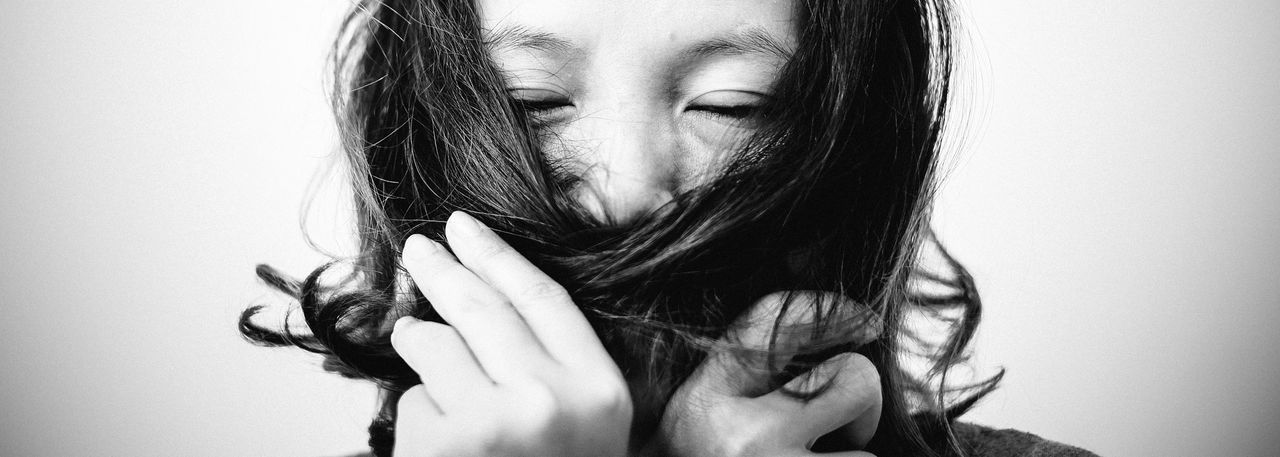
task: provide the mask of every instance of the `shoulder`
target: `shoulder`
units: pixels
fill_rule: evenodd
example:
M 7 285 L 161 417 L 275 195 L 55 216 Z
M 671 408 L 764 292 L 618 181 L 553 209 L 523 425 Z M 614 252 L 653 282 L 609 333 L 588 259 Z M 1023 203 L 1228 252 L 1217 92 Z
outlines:
M 1097 454 L 1072 446 L 1048 440 L 1030 433 L 1011 429 L 997 429 L 969 423 L 956 423 L 953 427 L 955 435 L 972 457 L 1098 457 Z

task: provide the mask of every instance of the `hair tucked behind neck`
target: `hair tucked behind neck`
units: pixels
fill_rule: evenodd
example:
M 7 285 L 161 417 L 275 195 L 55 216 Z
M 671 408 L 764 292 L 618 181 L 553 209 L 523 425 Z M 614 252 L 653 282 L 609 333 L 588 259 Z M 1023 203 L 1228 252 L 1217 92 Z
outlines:
M 389 345 L 390 324 L 403 315 L 441 321 L 399 267 L 399 250 L 408 235 L 420 233 L 444 243 L 444 221 L 453 210 L 464 210 L 480 218 L 569 291 L 633 385 L 638 428 L 651 427 L 666 400 L 718 339 L 760 297 L 781 290 L 833 291 L 873 310 L 883 322 L 882 338 L 856 348 L 847 320 L 836 319 L 839 302 L 811 308 L 814 343 L 801 349 L 798 360 L 821 360 L 824 353 L 854 349 L 870 358 L 880 370 L 885 398 L 880 430 L 870 449 L 888 454 L 941 455 L 958 453 L 948 423 L 994 387 L 1000 376 L 959 388 L 944 381 L 949 368 L 962 361 L 979 319 L 980 305 L 970 276 L 941 249 L 948 271 L 927 272 L 916 265 L 921 245 L 933 242 L 926 223 L 951 74 L 951 17 L 946 0 L 834 2 L 803 1 L 800 45 L 774 91 L 776 103 L 762 110 L 759 131 L 714 181 L 675 198 L 670 211 L 659 211 L 623 227 L 600 225 L 575 204 L 541 155 L 530 120 L 508 96 L 484 49 L 474 5 L 459 1 L 364 0 L 349 15 L 334 51 L 335 84 L 333 97 L 353 189 L 360 243 L 355 256 L 337 261 L 352 271 L 339 281 L 322 280 L 331 263 L 298 282 L 262 265 L 257 274 L 271 286 L 296 298 L 310 332 L 303 334 L 254 322 L 259 306 L 244 311 L 239 328 L 248 339 L 265 345 L 291 345 L 324 355 L 329 371 L 376 382 L 383 391 L 383 410 L 371 428 L 374 453 L 389 456 L 395 399 L 419 379 Z M 901 360 L 916 339 L 903 323 L 911 310 L 943 311 L 952 326 L 946 341 L 926 346 L 930 369 L 920 374 L 902 367 Z

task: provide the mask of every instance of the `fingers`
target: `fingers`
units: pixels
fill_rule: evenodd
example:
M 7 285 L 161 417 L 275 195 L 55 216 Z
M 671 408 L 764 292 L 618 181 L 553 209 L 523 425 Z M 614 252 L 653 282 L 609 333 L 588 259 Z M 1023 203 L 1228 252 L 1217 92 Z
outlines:
M 760 407 L 781 412 L 787 419 L 789 426 L 785 428 L 789 441 L 808 445 L 824 435 L 839 429 L 846 439 L 857 447 L 865 446 L 875 434 L 880 416 L 882 404 L 882 392 L 878 372 L 873 364 L 864 356 L 854 353 L 844 353 L 828 359 L 807 375 L 796 378 L 780 389 L 757 399 Z M 785 392 L 807 392 L 826 385 L 818 396 L 807 401 L 795 398 Z
M 881 410 L 881 392 L 879 376 L 873 364 L 860 354 L 846 353 L 832 358 L 822 363 L 808 375 L 794 380 L 779 390 L 754 398 L 699 398 L 687 382 L 678 389 L 663 414 L 658 449 L 674 455 L 724 455 L 723 449 L 750 449 L 752 455 L 814 456 L 810 450 L 818 439 L 833 432 L 840 433 L 837 440 L 825 443 L 843 449 L 857 449 L 865 446 L 875 433 Z M 875 457 L 866 452 L 843 452 L 829 455 L 852 457 Z M 813 398 L 803 399 L 788 394 L 787 390 L 817 393 Z M 815 391 L 820 386 L 826 390 Z
M 421 383 L 404 392 L 397 403 L 397 411 L 395 432 L 396 456 L 405 456 L 411 454 L 400 450 L 408 451 L 428 449 L 427 434 L 421 432 L 429 429 L 438 423 L 441 417 L 439 409 Z
M 823 337 L 840 339 L 863 345 L 878 337 L 882 326 L 879 319 L 868 307 L 857 303 L 840 294 L 816 291 L 790 291 L 770 294 L 758 300 L 748 312 L 738 319 L 721 340 L 729 349 L 712 353 L 687 380 L 704 393 L 726 397 L 754 397 L 767 393 L 774 375 L 780 372 L 791 360 L 786 356 L 814 342 L 813 323 L 821 318 L 828 331 Z M 770 360 L 769 353 L 782 355 Z
M 493 382 L 480 366 L 457 331 L 450 326 L 432 322 L 426 322 L 410 317 L 404 317 L 397 321 L 391 337 L 392 344 L 396 351 L 422 379 L 423 383 L 443 414 L 447 415 L 486 390 L 494 388 Z
M 829 393 L 832 397 L 832 403 L 841 403 L 852 409 L 857 409 L 857 405 L 868 405 L 852 421 L 841 427 L 838 432 L 844 434 L 855 446 L 862 447 L 869 443 L 877 431 L 882 411 L 883 395 L 878 371 L 869 359 L 859 354 L 851 354 L 847 360 L 843 362 Z
M 753 397 L 766 393 L 775 371 L 768 365 L 767 352 L 775 321 L 782 309 L 786 295 L 776 292 L 758 300 L 751 309 L 736 321 L 720 340 L 726 347 L 710 354 L 687 379 L 681 388 L 687 388 L 694 398 L 724 398 Z
M 603 347 L 593 329 L 562 287 L 511 247 L 489 228 L 463 212 L 454 212 L 446 227 L 446 234 L 455 253 L 466 267 L 508 299 L 549 354 L 555 359 L 568 365 L 576 365 L 592 370 L 616 366 Z
M 495 381 L 501 382 L 535 370 L 539 364 L 549 360 L 544 350 L 523 319 L 504 296 L 455 260 L 443 247 L 421 235 L 413 235 L 406 241 L 401 260 L 419 289 L 440 315 L 454 327 L 485 371 Z

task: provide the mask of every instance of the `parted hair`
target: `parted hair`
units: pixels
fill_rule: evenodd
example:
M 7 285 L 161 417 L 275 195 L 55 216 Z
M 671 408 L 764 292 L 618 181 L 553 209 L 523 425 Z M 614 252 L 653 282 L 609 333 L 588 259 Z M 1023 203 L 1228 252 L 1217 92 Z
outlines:
M 884 397 L 879 431 L 868 449 L 881 455 L 963 455 L 950 429 L 951 422 L 997 385 L 1000 375 L 959 385 L 946 379 L 950 369 L 963 362 L 980 317 L 980 304 L 971 277 L 936 241 L 927 224 L 952 80 L 954 15 L 947 0 L 798 1 L 800 44 L 786 65 L 768 103 L 753 114 L 754 133 L 710 182 L 676 196 L 667 207 L 621 226 L 594 220 L 568 193 L 575 183 L 544 158 L 537 125 L 519 102 L 512 100 L 487 52 L 474 3 L 454 0 L 361 0 L 347 17 L 333 52 L 333 100 L 357 218 L 359 249 L 296 280 L 264 265 L 256 271 L 267 284 L 295 298 L 307 332 L 259 322 L 260 305 L 244 310 L 238 328 L 250 340 L 264 345 L 293 346 L 324 355 L 326 369 L 348 377 L 371 380 L 380 387 L 382 408 L 370 427 L 374 455 L 391 455 L 396 400 L 420 379 L 390 345 L 391 324 L 403 315 L 443 322 L 400 267 L 400 249 L 408 236 L 419 233 L 445 244 L 444 222 L 455 209 L 473 214 L 566 288 L 627 377 L 636 403 L 635 437 L 652 431 L 667 399 L 709 351 L 724 350 L 724 332 L 762 297 L 780 291 L 826 291 L 845 298 L 805 304 L 807 345 L 766 354 L 789 362 L 778 386 L 835 353 L 853 350 L 868 357 L 879 370 Z M 945 337 L 931 339 L 909 330 L 909 315 L 947 323 Z M 924 268 L 919 253 L 927 247 L 943 255 L 941 268 Z M 876 325 L 882 332 L 873 342 L 859 341 L 858 325 Z M 848 320 L 851 305 L 874 318 Z M 908 358 L 925 361 L 923 368 L 908 369 Z

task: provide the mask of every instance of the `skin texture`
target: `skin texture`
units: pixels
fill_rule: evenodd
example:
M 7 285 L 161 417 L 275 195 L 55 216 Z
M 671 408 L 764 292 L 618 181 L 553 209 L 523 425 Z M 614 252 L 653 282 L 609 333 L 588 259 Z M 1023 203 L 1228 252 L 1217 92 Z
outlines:
M 445 232 L 456 257 L 438 244 L 416 234 L 405 243 L 402 262 L 416 284 L 450 326 L 402 318 L 391 337 L 396 350 L 424 380 L 401 398 L 396 429 L 396 455 L 577 456 L 776 456 L 811 455 L 807 448 L 825 433 L 842 433 L 859 448 L 871 438 L 880 415 L 880 382 L 874 366 L 862 355 L 844 353 L 825 362 L 808 378 L 797 378 L 794 383 L 831 381 L 831 387 L 807 403 L 777 392 L 761 392 L 773 373 L 724 354 L 712 354 L 677 391 L 665 411 L 657 434 L 644 443 L 628 443 L 633 408 L 624 378 L 564 289 L 470 216 L 454 212 Z M 751 111 L 764 102 L 796 42 L 794 6 L 790 1 L 717 1 L 481 0 L 479 5 L 489 51 L 505 76 L 511 97 L 524 103 L 539 130 L 547 157 L 575 180 L 574 197 L 601 222 L 624 223 L 661 208 L 677 194 L 705 182 L 751 129 Z M 752 347 L 766 347 L 778 309 L 776 296 L 766 297 L 725 339 Z M 867 457 L 869 453 L 852 451 L 833 455 Z

